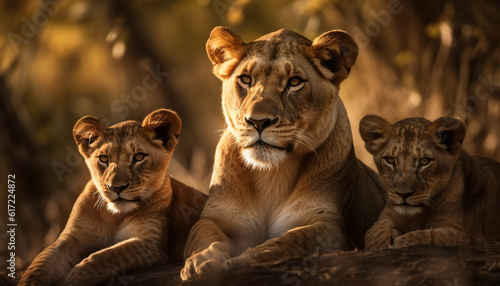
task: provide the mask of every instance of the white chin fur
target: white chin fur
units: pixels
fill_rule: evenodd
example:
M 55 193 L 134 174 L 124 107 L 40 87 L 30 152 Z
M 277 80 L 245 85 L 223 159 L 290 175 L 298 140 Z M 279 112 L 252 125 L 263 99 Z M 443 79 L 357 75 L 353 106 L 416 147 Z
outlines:
M 269 170 L 273 168 L 278 166 L 286 159 L 287 155 L 286 151 L 268 148 L 257 147 L 259 148 L 248 148 L 243 150 L 242 156 L 246 164 L 253 169 L 260 170 Z
M 397 214 L 404 216 L 415 216 L 421 213 L 422 212 L 422 208 L 420 207 L 402 206 L 395 206 L 394 209 Z
M 120 201 L 118 202 L 108 202 L 107 204 L 107 208 L 110 212 L 115 214 L 120 213 L 127 213 L 137 209 L 139 203 L 135 202 L 130 202 Z

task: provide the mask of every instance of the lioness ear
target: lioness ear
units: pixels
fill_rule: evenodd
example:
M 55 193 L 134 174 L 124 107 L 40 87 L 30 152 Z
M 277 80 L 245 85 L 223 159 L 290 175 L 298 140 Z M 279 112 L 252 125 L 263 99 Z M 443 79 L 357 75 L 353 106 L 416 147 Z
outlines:
M 379 116 L 373 115 L 366 115 L 360 122 L 360 127 L 359 125 L 360 133 L 362 138 L 365 143 L 365 148 L 373 155 L 377 154 L 385 145 L 387 141 L 392 133 L 392 127 L 388 121 L 383 118 Z
M 228 78 L 231 74 L 239 61 L 243 58 L 245 51 L 244 44 L 240 37 L 225 27 L 215 27 L 212 31 L 206 45 L 207 53 L 212 63 L 214 74 L 222 80 Z
M 177 114 L 171 110 L 165 109 L 160 109 L 148 114 L 143 121 L 142 126 L 147 130 L 152 132 L 152 140 L 161 140 L 164 147 L 169 151 L 173 151 L 174 147 L 177 145 L 181 128 L 181 121 Z
M 448 117 L 443 117 L 434 121 L 429 129 L 430 134 L 433 140 L 437 146 L 453 154 L 455 154 L 461 147 L 466 133 L 466 129 L 463 123 L 459 120 L 454 118 Z
M 79 148 L 80 153 L 85 157 L 89 157 L 94 150 L 99 141 L 104 137 L 105 128 L 101 121 L 94 117 L 89 116 L 85 116 L 78 120 L 73 129 L 73 136 Z
M 315 55 L 319 60 L 319 64 L 328 70 L 324 75 L 331 80 L 335 84 L 340 84 L 343 80 L 347 78 L 351 68 L 354 64 L 357 58 L 358 52 L 358 47 L 356 43 L 346 32 L 339 30 L 332 30 L 321 35 L 313 41 L 312 46 Z

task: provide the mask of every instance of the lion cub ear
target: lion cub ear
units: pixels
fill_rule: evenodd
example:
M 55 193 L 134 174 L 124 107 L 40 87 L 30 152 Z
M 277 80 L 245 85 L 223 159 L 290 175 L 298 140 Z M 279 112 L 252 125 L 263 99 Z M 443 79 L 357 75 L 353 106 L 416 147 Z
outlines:
M 430 135 L 437 146 L 453 154 L 460 150 L 466 133 L 466 129 L 463 123 L 459 120 L 454 118 L 448 117 L 441 117 L 433 122 L 429 129 Z
M 99 141 L 104 137 L 105 133 L 105 127 L 100 120 L 94 117 L 89 116 L 85 116 L 78 120 L 73 129 L 73 136 L 76 142 L 79 147 L 80 152 L 84 157 L 88 158 L 98 144 Z
M 153 133 L 152 134 L 152 140 L 161 140 L 164 147 L 169 151 L 173 151 L 178 142 L 179 137 L 181 129 L 181 121 L 178 115 L 173 111 L 166 109 L 159 109 L 147 115 L 142 124 L 143 128 Z
M 380 150 L 384 147 L 392 133 L 392 127 L 390 123 L 382 117 L 375 115 L 366 115 L 361 121 L 359 126 L 360 132 L 362 138 L 365 143 L 365 148 L 373 155 L 377 154 Z
M 341 30 L 332 30 L 321 35 L 314 40 L 312 44 L 313 51 L 315 55 L 319 60 L 320 64 L 329 71 L 324 75 L 328 78 L 335 84 L 340 84 L 343 80 L 347 78 L 351 68 L 355 63 L 359 51 L 356 42 L 345 32 Z
M 225 27 L 215 27 L 212 31 L 206 45 L 206 49 L 213 66 L 213 72 L 219 79 L 223 80 L 229 77 L 238 63 L 243 57 L 245 53 L 244 43 L 239 36 Z

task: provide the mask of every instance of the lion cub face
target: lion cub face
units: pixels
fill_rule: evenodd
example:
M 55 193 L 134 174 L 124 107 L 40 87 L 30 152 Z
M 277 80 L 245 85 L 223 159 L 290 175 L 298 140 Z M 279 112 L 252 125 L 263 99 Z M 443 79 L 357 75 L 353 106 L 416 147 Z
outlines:
M 246 164 L 255 169 L 269 169 L 282 163 L 290 154 L 311 152 L 324 142 L 335 124 L 336 116 L 335 107 L 339 85 L 346 77 L 357 56 L 358 48 L 352 38 L 342 31 L 337 30 L 328 32 L 311 41 L 297 33 L 284 29 L 266 35 L 250 43 L 246 44 L 234 33 L 223 27 L 218 27 L 213 30 L 207 43 L 207 51 L 214 68 L 214 72 L 223 82 L 222 104 L 226 121 L 241 152 L 242 157 Z
M 461 144 L 465 136 L 465 127 L 458 119 L 444 117 L 432 122 L 422 118 L 411 118 L 400 121 L 392 125 L 383 118 L 373 115 L 367 115 L 360 122 L 360 132 L 367 150 L 373 155 L 380 175 L 389 191 L 389 199 L 397 213 L 401 215 L 416 215 L 422 212 L 424 208 L 432 208 L 437 198 L 448 184 L 458 152 L 461 148 Z
M 181 127 L 181 122 L 178 116 L 172 111 L 163 109 L 153 112 L 146 117 L 142 124 L 135 121 L 127 121 L 116 124 L 110 127 L 106 127 L 96 118 L 87 116 L 80 119 L 74 127 L 73 134 L 81 153 L 84 157 L 100 196 L 98 202 L 99 206 L 104 205 L 113 213 L 126 213 L 136 209 L 143 205 L 147 204 L 151 197 L 162 188 L 167 174 L 167 170 L 174 148 L 177 143 Z

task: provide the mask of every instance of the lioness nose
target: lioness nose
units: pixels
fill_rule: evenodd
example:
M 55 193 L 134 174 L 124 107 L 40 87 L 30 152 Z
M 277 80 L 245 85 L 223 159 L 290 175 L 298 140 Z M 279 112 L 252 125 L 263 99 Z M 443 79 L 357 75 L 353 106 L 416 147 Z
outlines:
M 260 134 L 268 127 L 273 125 L 277 123 L 278 121 L 278 117 L 273 118 L 275 119 L 271 119 L 267 118 L 258 120 L 250 118 L 245 118 L 248 124 L 252 125 L 258 132 Z
M 405 193 L 396 192 L 396 194 L 400 196 L 403 200 L 405 200 L 416 192 L 416 190 L 413 190 L 413 191 Z
M 127 185 L 116 186 L 108 185 L 108 188 L 114 191 L 118 194 L 119 194 L 124 190 L 129 187 L 129 184 L 125 184 Z

